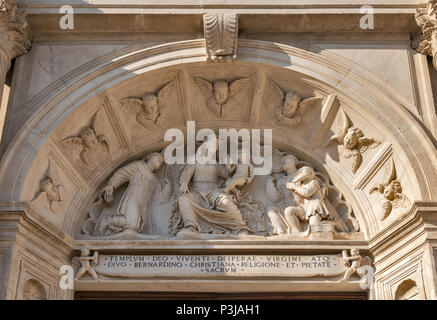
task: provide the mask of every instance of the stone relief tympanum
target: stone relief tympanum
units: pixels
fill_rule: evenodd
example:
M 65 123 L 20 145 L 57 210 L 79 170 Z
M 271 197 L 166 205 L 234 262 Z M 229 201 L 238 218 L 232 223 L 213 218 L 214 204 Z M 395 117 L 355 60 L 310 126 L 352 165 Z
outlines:
M 276 83 L 272 82 L 273 88 L 274 86 L 276 92 L 280 97 L 282 104 L 274 108 L 273 111 L 277 121 L 277 125 L 281 126 L 290 127 L 294 127 L 298 125 L 302 122 L 302 117 L 307 110 L 324 99 L 320 97 L 314 97 L 303 99 L 301 95 L 294 91 L 288 91 L 286 92 L 279 87 Z
M 222 118 L 227 111 L 231 109 L 238 108 L 239 106 L 237 98 L 244 92 L 244 89 L 248 88 L 250 84 L 250 78 L 246 77 L 240 78 L 231 82 L 224 80 L 218 80 L 211 82 L 198 77 L 194 77 L 194 82 L 201 92 L 205 99 L 206 107 L 218 118 Z
M 253 163 L 245 164 L 218 164 L 202 163 L 169 165 L 164 163 L 160 153 L 151 153 L 142 160 L 136 160 L 117 170 L 108 180 L 90 209 L 82 227 L 82 237 L 125 238 L 158 238 L 179 237 L 202 238 L 226 238 L 284 236 L 306 237 L 309 233 L 323 231 L 346 235 L 358 231 L 359 228 L 351 209 L 345 202 L 340 192 L 330 184 L 329 179 L 310 165 L 298 160 L 293 154 L 274 149 L 272 174 L 265 176 L 253 176 Z M 206 140 L 196 148 L 196 153 L 203 155 L 205 159 L 217 156 L 209 151 Z
M 327 147 L 330 143 L 335 142 L 342 146 L 341 155 L 345 158 L 353 158 L 352 169 L 352 173 L 356 173 L 362 162 L 362 153 L 369 149 L 369 148 L 373 148 L 380 144 L 380 142 L 368 137 L 364 136 L 362 130 L 356 127 L 351 124 L 350 120 L 344 111 L 341 109 L 339 110 L 340 118 L 340 125 L 337 129 L 337 132 L 330 139 L 327 145 Z
M 165 85 L 155 93 L 147 92 L 141 98 L 131 97 L 121 99 L 120 102 L 125 109 L 130 113 L 134 114 L 138 123 L 149 130 L 154 128 L 162 123 L 166 115 L 169 111 L 168 100 L 171 95 L 175 92 L 175 81 L 173 80 Z
M 80 163 L 84 164 L 88 167 L 91 168 L 95 167 L 109 155 L 109 147 L 108 140 L 105 134 L 105 130 L 107 127 L 103 108 L 101 109 L 94 114 L 91 126 L 88 126 L 81 129 L 78 136 L 69 137 L 62 140 L 61 143 L 67 153 L 70 153 L 73 157 L 74 161 Z

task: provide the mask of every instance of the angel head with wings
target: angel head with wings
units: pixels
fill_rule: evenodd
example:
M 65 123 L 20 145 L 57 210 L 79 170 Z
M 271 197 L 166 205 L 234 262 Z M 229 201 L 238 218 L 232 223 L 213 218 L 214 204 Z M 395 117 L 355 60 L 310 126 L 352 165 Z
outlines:
M 383 182 L 376 185 L 370 189 L 369 194 L 371 194 L 378 191 L 381 196 L 381 205 L 380 210 L 377 211 L 376 215 L 379 220 L 384 220 L 391 212 L 395 208 L 408 208 L 411 204 L 409 200 L 402 192 L 402 187 L 400 182 L 397 178 L 396 170 L 393 159 L 392 159 L 384 174 Z
M 58 177 L 55 165 L 50 161 L 47 175 L 41 180 L 40 185 L 40 191 L 34 200 L 30 202 L 36 203 L 40 203 L 44 205 L 48 205 L 52 212 L 56 212 L 58 208 L 57 204 L 61 203 L 64 199 L 64 190 L 62 185 Z
M 277 119 L 277 124 L 279 125 L 293 127 L 301 123 L 302 121 L 302 115 L 304 112 L 315 104 L 322 101 L 323 99 L 319 97 L 313 97 L 302 100 L 302 96 L 296 92 L 292 91 L 284 92 L 277 84 L 273 83 L 273 85 L 281 100 L 282 104 L 274 108 L 274 113 Z
M 343 149 L 341 153 L 344 158 L 349 158 L 353 157 L 354 160 L 352 166 L 352 173 L 356 173 L 361 164 L 362 160 L 362 153 L 366 151 L 369 148 L 374 148 L 381 143 L 371 138 L 367 138 L 363 133 L 362 130 L 356 127 L 352 126 L 350 121 L 348 117 L 344 111 L 340 108 L 340 124 L 337 129 L 337 132 L 330 139 L 327 146 L 333 142 L 337 142 L 339 145 L 343 145 Z
M 206 99 L 206 105 L 217 117 L 221 118 L 225 109 L 233 109 L 238 107 L 238 99 L 245 90 L 244 89 L 248 88 L 250 83 L 250 78 L 247 77 L 238 79 L 229 84 L 229 82 L 225 80 L 219 80 L 211 82 L 195 76 L 194 82 Z
M 93 118 L 91 126 L 81 129 L 78 136 L 65 138 L 61 143 L 64 148 L 75 155 L 79 155 L 81 160 L 87 165 L 92 166 L 97 164 L 101 158 L 109 152 L 109 145 L 106 137 L 103 133 L 105 129 L 105 117 L 103 109 L 97 111 Z
M 141 125 L 146 128 L 151 129 L 155 127 L 161 122 L 163 113 L 165 112 L 168 103 L 168 99 L 172 94 L 174 90 L 175 86 L 175 81 L 171 81 L 165 85 L 156 93 L 149 92 L 144 94 L 141 98 L 133 97 L 124 98 L 120 100 L 120 103 L 130 112 L 135 114 L 137 122 Z

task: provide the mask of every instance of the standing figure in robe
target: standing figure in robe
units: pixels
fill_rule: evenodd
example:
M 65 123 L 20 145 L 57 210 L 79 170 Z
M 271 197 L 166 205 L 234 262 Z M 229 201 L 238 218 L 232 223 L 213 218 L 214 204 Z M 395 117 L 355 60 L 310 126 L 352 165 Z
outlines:
M 160 183 L 154 172 L 160 168 L 164 161 L 163 156 L 159 153 L 152 153 L 147 156 L 146 161 L 142 160 L 132 162 L 116 171 L 109 180 L 108 184 L 104 187 L 103 196 L 104 200 L 109 203 L 113 201 L 113 191 L 123 184 L 129 182 L 127 189 L 122 197 L 117 210 L 116 215 L 108 218 L 105 234 L 111 234 L 121 232 L 127 229 L 140 233 L 145 228 L 146 234 L 157 234 L 157 229 L 151 211 L 151 202 L 156 186 Z

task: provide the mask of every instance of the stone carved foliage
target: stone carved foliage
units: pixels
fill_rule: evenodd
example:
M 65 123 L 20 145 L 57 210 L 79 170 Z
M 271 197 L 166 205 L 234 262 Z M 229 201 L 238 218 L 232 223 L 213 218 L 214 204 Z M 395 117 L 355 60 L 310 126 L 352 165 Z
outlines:
M 435 0 L 428 0 L 427 7 L 426 9 L 417 9 L 415 17 L 417 25 L 421 28 L 421 33 L 415 36 L 412 42 L 412 47 L 422 54 L 430 56 L 433 58 L 433 65 L 436 70 L 437 68 L 437 21 L 436 17 L 437 3 Z
M 341 154 L 344 158 L 353 158 L 352 169 L 352 173 L 356 173 L 362 162 L 362 153 L 368 149 L 373 148 L 381 143 L 371 138 L 366 137 L 360 129 L 352 125 L 350 119 L 342 109 L 339 110 L 341 120 L 340 125 L 337 129 L 335 134 L 329 139 L 328 145 L 333 142 L 335 142 L 343 146 Z
M 323 99 L 319 97 L 313 97 L 305 99 L 301 99 L 303 97 L 296 92 L 292 91 L 284 92 L 276 83 L 272 82 L 273 86 L 276 90 L 276 94 L 280 96 L 280 100 L 282 101 L 282 104 L 274 108 L 273 111 L 277 121 L 276 124 L 281 126 L 290 127 L 294 127 L 298 125 L 302 122 L 302 117 L 306 111 L 308 109 L 312 107 L 317 103 L 320 103 Z
M 222 13 L 215 14 L 211 13 L 203 15 L 205 43 L 208 61 L 221 62 L 231 61 L 235 60 L 237 55 L 238 27 L 238 14 Z
M 224 80 L 218 80 L 211 82 L 195 76 L 194 82 L 199 89 L 206 100 L 206 107 L 218 118 L 222 118 L 227 111 L 239 107 L 238 100 L 239 95 L 250 85 L 250 78 L 246 77 L 235 80 L 231 82 Z
M 31 45 L 28 35 L 28 27 L 26 19 L 26 13 L 17 9 L 17 5 L 15 0 L 0 0 L 0 37 L 9 43 L 8 54 L 9 54 L 8 61 L 18 56 L 25 54 Z
M 53 160 L 49 160 L 49 166 L 47 172 L 45 176 L 40 183 L 40 190 L 38 194 L 31 202 L 31 203 L 47 207 L 53 212 L 59 211 L 59 207 L 65 199 L 65 195 L 64 188 L 59 178 L 57 171 L 57 167 Z
M 393 159 L 391 159 L 387 167 L 386 167 L 384 176 L 381 182 L 373 187 L 369 190 L 369 194 L 376 192 L 378 192 L 380 196 L 380 207 L 377 213 L 377 218 L 380 220 L 384 220 L 395 209 L 407 209 L 411 204 L 410 200 L 402 193 L 402 187 L 400 182 L 397 178 L 396 169 L 395 164 Z
M 361 279 L 363 284 L 370 285 L 369 272 L 372 268 L 372 261 L 370 257 L 361 255 L 358 249 L 351 249 L 349 256 L 347 250 L 342 250 L 343 261 L 344 265 L 349 268 L 345 272 L 344 277 L 338 282 L 345 282 L 350 279 L 351 276 L 356 273 Z
M 253 166 L 249 164 L 218 164 L 168 165 L 164 163 L 161 153 L 152 153 L 143 159 L 134 161 L 115 171 L 106 184 L 91 207 L 85 220 L 82 225 L 82 234 L 87 237 L 101 237 L 113 239 L 178 237 L 201 238 L 254 236 L 261 237 L 292 233 L 298 237 L 305 237 L 312 232 L 326 231 L 345 234 L 358 231 L 359 227 L 352 215 L 352 210 L 344 201 L 340 192 L 330 184 L 329 179 L 323 174 L 314 170 L 310 165 L 300 161 L 290 153 L 275 150 L 274 167 L 270 182 L 259 176 L 253 176 Z M 205 142 L 197 148 L 197 152 L 202 152 L 205 148 Z
M 78 136 L 70 137 L 63 139 L 61 143 L 65 150 L 73 155 L 74 159 L 81 162 L 89 167 L 96 167 L 109 153 L 109 146 L 107 138 L 104 133 L 107 128 L 106 120 L 103 109 L 101 109 L 94 114 L 91 126 L 86 127 L 81 130 L 80 131 Z
M 124 98 L 119 101 L 122 105 L 129 113 L 134 114 L 138 123 L 147 129 L 151 129 L 155 128 L 161 124 L 163 119 L 162 114 L 168 110 L 168 99 L 175 91 L 175 81 L 173 80 L 165 85 L 155 93 L 145 93 L 141 98 L 133 97 Z
M 75 280 L 79 280 L 83 275 L 88 274 L 96 281 L 100 281 L 94 268 L 97 265 L 99 256 L 97 251 L 94 251 L 94 253 L 91 257 L 90 250 L 84 247 L 81 251 L 81 255 L 72 259 L 72 264 L 75 271 Z

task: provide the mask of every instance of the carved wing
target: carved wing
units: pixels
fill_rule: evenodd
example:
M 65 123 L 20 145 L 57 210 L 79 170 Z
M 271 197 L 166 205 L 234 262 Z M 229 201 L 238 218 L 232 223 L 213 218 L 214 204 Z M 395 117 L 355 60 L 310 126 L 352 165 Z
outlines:
M 48 175 L 52 181 L 53 185 L 56 187 L 61 186 L 61 182 L 58 175 L 57 168 L 57 167 L 53 160 L 50 159 L 49 162 Z
M 363 138 L 359 138 L 358 145 L 359 151 L 362 152 L 366 151 L 370 146 L 370 148 L 374 147 L 380 143 L 378 142 L 373 139 L 365 137 L 361 137 Z
M 374 187 L 370 189 L 369 194 L 373 193 L 375 191 L 379 191 L 381 194 L 384 189 L 385 186 L 389 185 L 391 181 L 393 181 L 396 177 L 396 170 L 393 159 L 391 159 L 391 160 L 388 167 L 386 167 L 383 179 L 382 180 L 382 184 L 375 185 Z
M 276 83 L 272 81 L 272 85 L 275 90 L 276 94 L 280 97 L 280 100 L 283 104 L 285 97 L 285 93 Z
M 394 161 L 392 158 L 390 162 L 389 160 L 389 166 L 386 168 L 383 180 L 385 186 L 386 185 L 387 185 L 395 179 L 396 179 L 396 170 L 395 166 Z
M 76 154 L 80 154 L 83 150 L 84 147 L 82 139 L 79 137 L 68 137 L 61 141 L 62 146 L 66 149 L 71 151 Z
M 361 152 L 358 151 L 353 154 L 354 158 L 352 165 L 352 173 L 354 173 L 355 174 L 362 162 L 362 156 Z
M 307 111 L 306 110 L 313 106 L 317 103 L 321 102 L 324 99 L 320 97 L 312 97 L 302 100 L 299 104 L 299 111 L 303 113 Z
M 128 97 L 120 100 L 121 105 L 136 115 L 141 112 L 145 110 L 144 109 L 143 103 L 141 99 L 132 97 Z
M 95 114 L 93 118 L 92 124 L 92 128 L 94 129 L 96 136 L 104 135 L 105 130 L 106 128 L 105 126 L 106 122 L 106 118 L 104 112 L 105 112 L 103 109 L 99 109 Z
M 332 142 L 336 141 L 339 144 L 343 144 L 343 140 L 347 132 L 347 131 L 350 126 L 350 121 L 348 117 L 345 112 L 341 109 L 339 110 L 340 116 L 340 125 L 336 128 L 336 132 L 330 139 L 327 145 L 328 145 Z
M 161 109 L 166 107 L 165 103 L 168 101 L 169 97 L 171 97 L 172 94 L 174 89 L 175 89 L 175 82 L 173 79 L 172 81 L 163 86 L 158 92 L 157 95 L 159 108 Z
M 194 77 L 194 81 L 196 85 L 200 90 L 205 97 L 205 98 L 209 99 L 208 98 L 213 96 L 213 84 L 208 81 L 198 77 Z
M 234 108 L 238 107 L 237 99 L 242 93 L 248 87 L 250 83 L 250 79 L 249 77 L 245 77 L 236 80 L 231 83 L 229 87 L 230 93 L 229 91 L 229 96 L 226 103 L 226 107 Z

